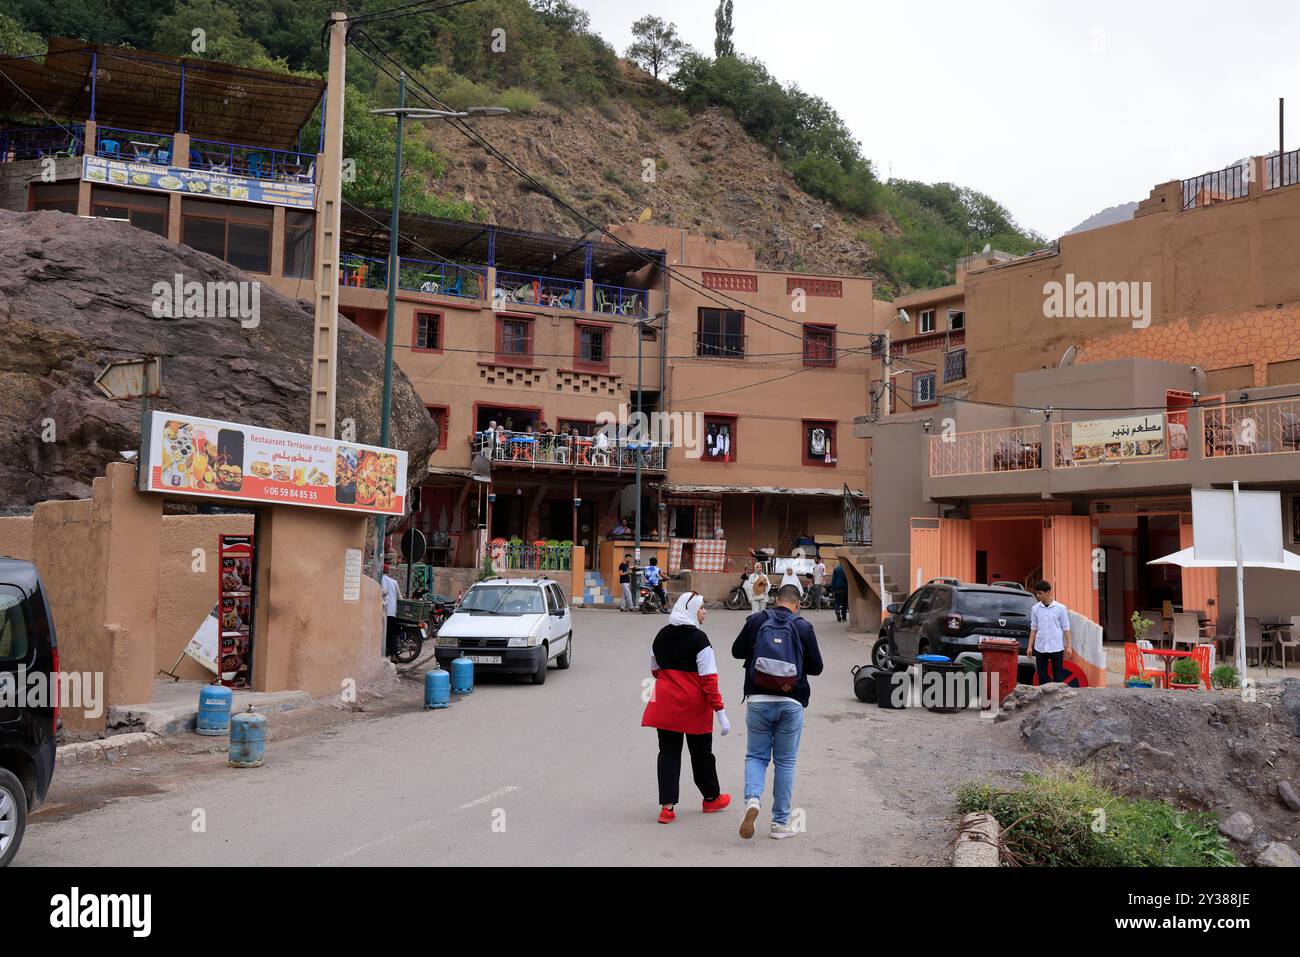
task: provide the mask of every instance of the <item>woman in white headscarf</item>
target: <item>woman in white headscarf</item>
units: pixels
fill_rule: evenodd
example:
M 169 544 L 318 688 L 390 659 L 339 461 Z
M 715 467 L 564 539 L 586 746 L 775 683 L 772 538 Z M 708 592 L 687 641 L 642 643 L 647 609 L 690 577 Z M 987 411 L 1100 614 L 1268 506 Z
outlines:
M 659 744 L 657 769 L 660 807 L 659 824 L 675 821 L 675 805 L 678 801 L 683 738 L 689 750 L 694 781 L 703 796 L 702 811 L 708 813 L 724 810 L 730 803 L 730 795 L 721 793 L 712 746 L 713 716 L 716 712 L 722 735 L 729 734 L 730 726 L 718 686 L 716 663 L 710 642 L 700 627 L 706 616 L 701 595 L 690 591 L 680 597 L 673 608 L 669 622 L 654 639 L 650 664 L 656 682 L 643 716 L 642 726 L 657 728 Z
M 781 580 L 780 587 L 790 584 L 794 585 L 799 591 L 802 597 L 804 590 L 801 580 L 794 572 L 792 567 L 787 567 Z

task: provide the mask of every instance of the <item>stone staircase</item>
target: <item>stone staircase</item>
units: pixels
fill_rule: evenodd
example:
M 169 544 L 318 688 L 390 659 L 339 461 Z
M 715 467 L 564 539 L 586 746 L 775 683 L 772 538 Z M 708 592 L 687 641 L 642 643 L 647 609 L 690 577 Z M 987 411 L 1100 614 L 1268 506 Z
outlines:
M 848 565 L 850 582 L 850 596 L 854 595 L 855 591 L 870 599 L 872 613 L 865 622 L 860 615 L 851 615 L 851 630 L 876 630 L 879 625 L 880 613 L 889 603 L 902 600 L 908 593 L 907 587 L 894 581 L 886 573 L 884 581 L 884 594 L 881 593 L 881 564 L 874 555 L 870 546 L 841 546 L 836 552 L 838 558 Z
M 588 607 L 616 607 L 618 603 L 618 598 L 606 589 L 602 574 L 596 570 L 588 570 L 584 572 L 582 594 L 573 596 L 572 604 Z

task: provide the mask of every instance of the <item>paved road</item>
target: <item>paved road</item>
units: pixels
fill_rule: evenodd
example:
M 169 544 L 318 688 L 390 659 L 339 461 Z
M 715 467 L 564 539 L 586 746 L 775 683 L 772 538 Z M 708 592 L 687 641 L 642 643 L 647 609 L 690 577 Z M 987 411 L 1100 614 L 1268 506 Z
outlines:
M 866 645 L 848 637 L 830 613 L 816 613 L 827 670 L 814 685 L 802 743 L 794 804 L 806 812 L 807 832 L 789 841 L 766 838 L 767 802 L 759 836 L 747 843 L 738 838 L 745 741 L 740 669 L 728 650 L 744 614 L 713 611 L 706 624 L 718 654 L 733 733 L 715 740 L 720 776 L 735 803 L 726 813 L 703 815 L 686 766 L 677 823 L 657 825 L 654 732 L 639 726 L 649 641 L 666 619 L 593 610 L 575 612 L 575 661 L 570 671 L 551 670 L 544 686 L 481 682 L 474 694 L 441 711 L 411 710 L 386 717 L 351 719 L 335 729 L 271 743 L 265 768 L 239 771 L 226 768 L 220 755 L 191 759 L 191 766 L 150 772 L 147 756 L 98 774 L 134 775 L 139 784 L 128 796 L 80 813 L 59 812 L 60 790 L 73 791 L 82 772 L 74 768 L 55 778 L 52 813 L 33 818 L 19 863 L 78 865 L 618 864 L 631 865 L 782 863 L 846 865 L 920 863 L 936 860 L 948 838 L 946 790 L 935 770 L 956 738 L 981 726 L 973 716 L 937 716 L 924 711 L 884 712 L 852 698 L 849 667 L 866 659 Z M 197 808 L 206 814 L 206 832 L 195 833 L 190 826 Z

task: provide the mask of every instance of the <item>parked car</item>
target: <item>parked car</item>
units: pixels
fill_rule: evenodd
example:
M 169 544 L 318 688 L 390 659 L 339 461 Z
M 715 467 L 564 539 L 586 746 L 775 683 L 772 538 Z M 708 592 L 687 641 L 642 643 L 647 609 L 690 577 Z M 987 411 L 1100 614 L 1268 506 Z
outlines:
M 916 662 L 919 655 L 938 654 L 954 659 L 963 652 L 978 652 L 980 640 L 985 637 L 1007 637 L 1016 639 L 1021 648 L 1020 669 L 1033 668 L 1033 659 L 1026 654 L 1033 597 L 1023 589 L 960 582 L 955 579 L 933 579 L 915 591 L 902 603 L 888 605 L 889 616 L 882 624 L 879 637 L 872 650 L 872 664 L 878 668 L 900 670 Z
M 0 557 L 0 867 L 7 866 L 17 853 L 25 832 L 27 816 L 44 802 L 54 770 L 58 716 L 57 688 L 58 658 L 54 626 L 39 575 L 32 563 Z M 44 695 L 28 697 L 35 685 L 44 682 Z
M 568 669 L 572 662 L 572 614 L 560 585 L 554 580 L 544 579 L 491 579 L 475 583 L 464 595 L 460 603 L 438 630 L 435 654 L 440 665 L 446 667 L 463 653 L 486 673 L 528 674 L 534 684 L 544 684 L 549 663 L 553 661 L 558 669 Z

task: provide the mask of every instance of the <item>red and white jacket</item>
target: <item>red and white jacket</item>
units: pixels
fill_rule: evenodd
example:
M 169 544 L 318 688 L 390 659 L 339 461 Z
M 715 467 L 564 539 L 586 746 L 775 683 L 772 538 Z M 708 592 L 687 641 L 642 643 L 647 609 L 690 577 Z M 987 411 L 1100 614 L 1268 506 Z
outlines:
M 663 628 L 654 640 L 650 664 L 652 674 L 656 680 L 643 716 L 642 726 L 691 734 L 707 734 L 713 732 L 714 712 L 724 709 L 724 703 L 718 687 L 717 669 L 713 650 L 704 632 L 697 627 L 685 625 L 670 625 Z

